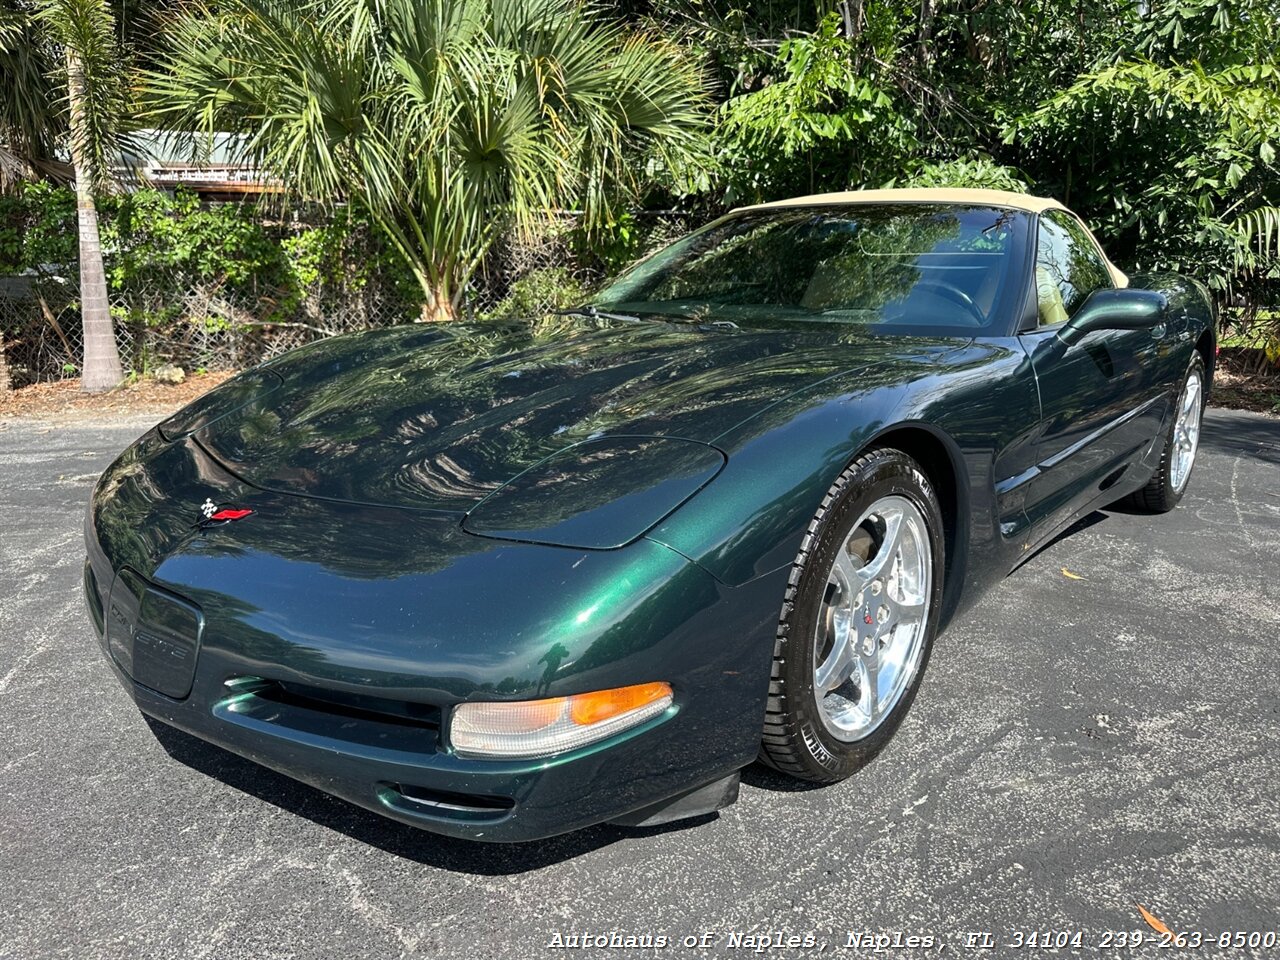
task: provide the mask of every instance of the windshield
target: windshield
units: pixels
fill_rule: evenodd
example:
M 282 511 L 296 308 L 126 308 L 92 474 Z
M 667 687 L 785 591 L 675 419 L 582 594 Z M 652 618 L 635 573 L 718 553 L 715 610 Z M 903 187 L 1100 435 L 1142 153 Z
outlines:
M 989 207 L 923 204 L 858 205 L 750 210 L 728 216 L 693 233 L 625 272 L 593 300 L 600 310 L 756 325 L 802 322 L 854 324 L 874 327 L 877 331 L 964 336 L 1008 331 L 1007 318 L 1026 252 L 1027 214 Z

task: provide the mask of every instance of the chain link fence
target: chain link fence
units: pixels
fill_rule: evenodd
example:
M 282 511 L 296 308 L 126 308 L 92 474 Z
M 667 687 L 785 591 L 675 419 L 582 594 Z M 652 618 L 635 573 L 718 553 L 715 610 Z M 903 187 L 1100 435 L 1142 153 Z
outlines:
M 114 329 L 123 364 L 128 372 L 144 376 L 170 363 L 188 371 L 244 369 L 318 338 L 417 320 L 420 308 L 411 290 L 377 274 L 331 277 L 302 292 L 253 283 L 190 279 L 175 271 L 155 270 L 110 290 Z M 48 267 L 16 277 L 0 277 L 0 333 L 13 387 L 79 376 L 84 338 L 79 311 L 78 266 L 73 264 Z M 531 239 L 508 238 L 496 246 L 474 279 L 467 298 L 466 315 L 479 319 L 502 307 L 520 281 L 546 271 L 552 278 L 547 284 L 526 286 L 517 303 L 529 313 L 549 308 L 566 288 L 588 290 L 602 282 L 607 272 L 599 257 L 575 249 L 575 214 L 563 214 L 544 235 Z M 643 255 L 671 241 L 689 229 L 688 218 L 678 212 L 638 213 L 635 218 L 643 239 L 634 252 Z M 110 252 L 105 256 L 108 277 L 113 267 Z M 362 256 L 359 246 L 350 255 Z

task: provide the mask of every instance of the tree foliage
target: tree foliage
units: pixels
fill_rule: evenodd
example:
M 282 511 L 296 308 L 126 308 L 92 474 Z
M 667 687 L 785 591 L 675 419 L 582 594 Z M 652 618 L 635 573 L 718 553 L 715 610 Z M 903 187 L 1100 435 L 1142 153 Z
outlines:
M 172 33 L 172 50 L 149 83 L 159 122 L 182 129 L 243 131 L 252 159 L 308 199 L 327 203 L 342 198 L 357 200 L 389 238 L 422 285 L 425 317 L 452 317 L 485 253 L 504 230 L 533 231 L 555 207 L 581 204 L 592 218 L 607 215 L 612 203 L 636 190 L 636 158 L 647 152 L 670 155 L 690 139 L 703 119 L 699 77 L 677 48 L 657 37 L 624 30 L 575 0 L 340 0 L 336 3 L 227 0 L 181 20 Z
M 1094 226 L 1116 259 L 1131 269 L 1182 271 L 1209 282 L 1226 304 L 1274 305 L 1280 276 L 1280 172 L 1276 157 L 1280 123 L 1280 3 L 1272 0 L 948 0 L 920 3 L 854 0 L 793 12 L 791 30 L 777 28 L 774 5 L 749 3 L 730 9 L 676 0 L 650 8 L 649 15 L 679 23 L 685 41 L 714 63 L 722 105 L 711 135 L 717 159 L 694 199 L 732 204 L 818 191 L 889 185 L 962 185 L 1033 191 L 1065 200 Z
M 1083 214 L 1124 268 L 1181 271 L 1210 282 L 1223 304 L 1247 319 L 1276 303 L 1280 277 L 1280 0 L 621 0 L 585 5 L 579 0 L 211 0 L 173 5 L 146 0 L 115 0 L 118 31 L 143 65 L 153 123 L 185 130 L 245 132 L 248 155 L 287 185 L 290 198 L 331 205 L 343 199 L 378 227 L 418 285 L 429 316 L 452 316 L 498 234 L 539 230 L 554 206 L 587 212 L 575 246 L 584 261 L 618 266 L 642 248 L 628 206 L 637 203 L 710 217 L 731 206 L 812 192 L 891 185 L 984 186 L 1055 195 Z M 68 140 L 51 41 L 32 42 L 37 8 L 89 0 L 0 0 L 0 176 L 38 172 Z M 138 84 L 138 76 L 112 77 L 102 56 L 102 103 Z M 525 292 L 571 288 L 551 273 L 531 280 Z
M 760 68 L 758 77 L 724 102 L 712 135 L 725 202 L 753 202 L 782 195 L 845 188 L 852 184 L 877 183 L 897 176 L 911 158 L 929 155 L 926 142 L 964 124 L 955 119 L 964 112 L 947 103 L 948 94 L 924 79 L 911 45 L 913 5 L 891 0 L 870 0 L 860 5 L 856 20 L 848 11 L 831 13 L 821 19 L 812 33 L 788 36 Z

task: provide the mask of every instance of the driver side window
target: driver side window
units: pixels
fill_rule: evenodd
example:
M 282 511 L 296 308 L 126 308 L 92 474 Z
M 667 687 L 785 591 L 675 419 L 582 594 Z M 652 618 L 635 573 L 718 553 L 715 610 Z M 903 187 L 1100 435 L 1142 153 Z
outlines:
M 1114 286 L 1109 271 L 1092 240 L 1075 218 L 1059 210 L 1049 210 L 1040 216 L 1035 277 L 1039 322 L 1042 327 L 1066 322 L 1094 290 Z

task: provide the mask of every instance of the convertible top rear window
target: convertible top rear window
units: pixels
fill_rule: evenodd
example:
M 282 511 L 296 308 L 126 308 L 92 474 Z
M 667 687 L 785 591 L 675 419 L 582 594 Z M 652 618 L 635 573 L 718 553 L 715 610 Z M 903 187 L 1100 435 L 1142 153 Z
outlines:
M 1025 261 L 1028 214 L 992 207 L 925 204 L 860 205 L 752 210 L 730 215 L 695 232 L 629 270 L 594 299 L 597 307 L 619 312 L 760 325 L 818 322 L 865 325 L 897 333 L 977 335 L 1008 332 L 1007 320 Z

